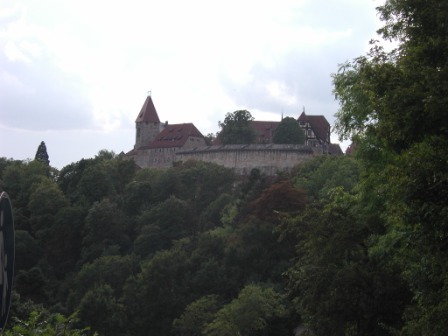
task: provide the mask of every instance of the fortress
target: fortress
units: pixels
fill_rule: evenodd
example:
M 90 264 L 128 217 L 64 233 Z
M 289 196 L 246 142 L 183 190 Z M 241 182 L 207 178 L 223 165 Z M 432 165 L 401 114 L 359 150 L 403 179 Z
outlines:
M 236 174 L 247 175 L 255 168 L 267 175 L 274 175 L 279 172 L 288 171 L 296 165 L 309 159 L 316 155 L 331 154 L 335 155 L 342 154 L 339 145 L 330 143 L 330 125 L 324 116 L 307 115 L 303 111 L 297 120 L 305 133 L 305 145 L 272 144 L 272 138 L 273 134 L 280 121 L 252 121 L 252 126 L 256 131 L 257 139 L 255 144 L 237 145 L 222 145 L 216 144 L 208 146 L 203 135 L 192 123 L 175 124 L 161 123 L 151 97 L 148 95 L 136 120 L 136 135 L 134 148 L 124 155 L 129 159 L 133 159 L 139 167 L 169 168 L 177 163 L 189 160 L 195 160 L 215 163 L 235 170 Z

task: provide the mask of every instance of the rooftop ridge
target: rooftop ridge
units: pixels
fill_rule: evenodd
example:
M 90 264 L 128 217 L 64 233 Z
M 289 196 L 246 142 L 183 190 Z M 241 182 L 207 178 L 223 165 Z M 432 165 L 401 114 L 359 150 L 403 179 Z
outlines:
M 160 120 L 157 112 L 155 108 L 154 104 L 150 95 L 148 95 L 135 122 L 137 123 L 141 122 L 160 123 Z

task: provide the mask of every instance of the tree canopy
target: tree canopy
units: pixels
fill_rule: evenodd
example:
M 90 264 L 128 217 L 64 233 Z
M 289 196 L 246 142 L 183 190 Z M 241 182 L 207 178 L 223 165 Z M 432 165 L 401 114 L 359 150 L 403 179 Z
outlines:
M 35 157 L 35 159 L 44 163 L 48 166 L 50 163 L 49 156 L 47 152 L 46 146 L 44 141 L 42 141 L 38 147 Z
M 225 118 L 223 122 L 218 123 L 221 130 L 218 135 L 219 141 L 223 144 L 250 144 L 254 142 L 256 137 L 256 131 L 251 127 L 251 123 L 254 119 L 249 111 L 245 110 L 238 110 L 232 113 L 227 113 Z
M 448 103 L 448 24 L 448 5 L 445 1 L 401 0 L 388 0 L 378 9 L 385 26 L 378 31 L 383 38 L 396 41 L 399 47 L 387 53 L 376 40 L 372 42 L 372 48 L 369 54 L 342 65 L 337 74 L 333 74 L 334 92 L 341 105 L 337 115 L 336 128 L 342 138 L 353 138 L 357 146 L 357 155 L 364 169 L 364 177 L 359 190 L 371 211 L 369 217 L 376 213 L 376 221 L 384 224 L 385 233 L 376 237 L 376 244 L 371 249 L 377 257 L 388 255 L 389 267 L 399 267 L 402 275 L 413 295 L 413 301 L 407 307 L 403 315 L 405 323 L 401 331 L 403 335 L 443 335 L 446 331 L 441 316 L 448 314 L 448 275 L 443 266 L 448 262 L 448 255 L 445 244 L 448 231 L 446 224 L 448 173 L 448 121 L 446 117 L 446 107 Z
M 340 103 L 336 128 L 342 138 L 353 138 L 358 148 L 353 156 L 314 156 L 287 174 L 266 177 L 254 168 L 249 175 L 236 178 L 231 170 L 210 163 L 190 161 L 165 170 L 135 169 L 135 164 L 107 151 L 102 151 L 94 158 L 72 163 L 53 176 L 47 163 L 39 160 L 19 161 L 0 158 L 0 187 L 8 192 L 14 207 L 17 259 L 10 318 L 5 335 L 82 335 L 96 332 L 100 335 L 264 335 L 290 335 L 298 328 L 316 336 L 332 335 L 387 336 L 445 335 L 448 310 L 448 147 L 446 118 L 448 69 L 447 17 L 448 3 L 432 0 L 387 0 L 379 9 L 386 26 L 379 31 L 383 37 L 398 40 L 397 49 L 387 53 L 374 41 L 370 53 L 345 64 L 333 76 L 335 94 Z M 223 134 L 236 143 L 248 143 L 247 133 L 252 117 L 248 111 L 236 111 L 223 122 Z M 73 317 L 64 318 L 74 311 L 80 312 L 73 327 Z
M 282 120 L 275 130 L 273 136 L 273 143 L 278 144 L 304 144 L 305 140 L 305 133 L 299 125 L 298 121 L 291 117 L 286 117 L 282 119 Z

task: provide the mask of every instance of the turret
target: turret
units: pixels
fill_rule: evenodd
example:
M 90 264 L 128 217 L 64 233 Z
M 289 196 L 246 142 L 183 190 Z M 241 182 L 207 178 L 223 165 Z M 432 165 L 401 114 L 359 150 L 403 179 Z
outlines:
M 148 95 L 136 120 L 136 139 L 134 148 L 137 149 L 143 146 L 146 146 L 153 141 L 160 131 L 160 127 L 161 127 L 159 118 L 151 97 L 152 96 Z

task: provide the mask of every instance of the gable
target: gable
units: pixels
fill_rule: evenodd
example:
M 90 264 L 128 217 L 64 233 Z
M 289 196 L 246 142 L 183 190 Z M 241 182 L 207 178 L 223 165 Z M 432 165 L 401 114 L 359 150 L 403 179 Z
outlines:
M 156 138 L 149 144 L 148 148 L 162 148 L 179 147 L 183 147 L 187 141 L 191 137 L 204 138 L 198 129 L 191 123 L 187 123 L 183 124 L 174 124 L 165 126 L 164 130 L 156 136 Z
M 298 118 L 299 125 L 302 127 L 307 128 L 306 123 L 309 123 L 310 127 L 314 133 L 317 138 L 325 142 L 329 142 L 330 125 L 326 119 L 323 115 L 306 115 L 304 111 Z
M 160 121 L 156 110 L 152 100 L 151 96 L 148 96 L 145 101 L 139 114 L 135 122 L 137 123 L 141 122 L 156 123 L 160 123 Z

